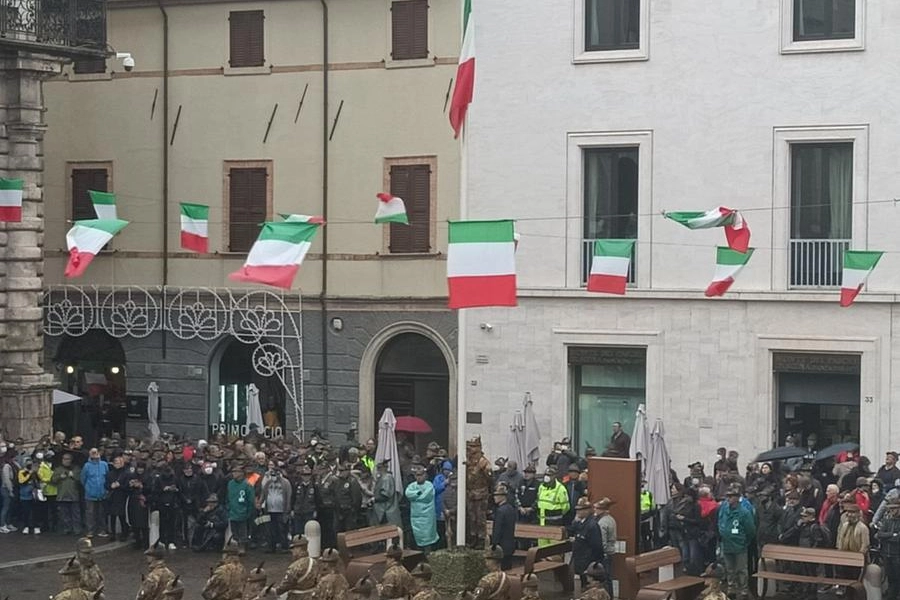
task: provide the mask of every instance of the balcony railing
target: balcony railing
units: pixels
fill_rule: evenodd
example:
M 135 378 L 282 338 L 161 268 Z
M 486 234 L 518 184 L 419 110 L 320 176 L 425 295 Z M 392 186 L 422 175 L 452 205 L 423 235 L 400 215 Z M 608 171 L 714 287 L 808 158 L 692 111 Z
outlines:
M 844 251 L 850 249 L 851 240 L 843 239 L 804 239 L 790 241 L 790 286 L 794 288 L 815 287 L 838 287 L 841 283 Z
M 103 56 L 107 47 L 106 0 L 0 0 L 0 45 L 20 47 L 69 56 Z
M 584 239 L 582 245 L 582 256 L 581 285 L 586 286 L 591 269 L 591 265 L 594 253 L 594 245 L 595 239 Z M 633 287 L 636 280 L 636 257 L 637 243 L 632 248 L 632 255 L 629 267 L 627 282 L 629 287 Z

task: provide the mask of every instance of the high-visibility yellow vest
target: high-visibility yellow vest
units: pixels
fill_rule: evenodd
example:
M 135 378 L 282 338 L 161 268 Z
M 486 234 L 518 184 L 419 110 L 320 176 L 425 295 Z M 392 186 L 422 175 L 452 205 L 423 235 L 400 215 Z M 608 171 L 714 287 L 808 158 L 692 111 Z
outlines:
M 568 495 L 566 488 L 559 481 L 555 481 L 553 486 L 549 487 L 543 484 L 539 486 L 538 491 L 537 504 L 540 524 L 544 526 L 547 512 L 552 511 L 560 511 L 560 515 L 568 512 L 570 507 Z
M 641 493 L 640 499 L 641 513 L 648 512 L 653 509 L 653 503 L 652 494 L 647 490 L 643 490 Z
M 375 462 L 374 458 L 366 454 L 361 457 L 361 461 L 368 469 L 374 476 L 375 473 Z

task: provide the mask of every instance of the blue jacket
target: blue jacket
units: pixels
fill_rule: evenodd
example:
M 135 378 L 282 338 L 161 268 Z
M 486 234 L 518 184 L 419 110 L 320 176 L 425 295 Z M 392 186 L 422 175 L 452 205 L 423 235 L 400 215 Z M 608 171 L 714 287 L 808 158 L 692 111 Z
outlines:
M 106 481 L 109 470 L 109 466 L 107 462 L 101 459 L 97 461 L 89 460 L 83 466 L 81 472 L 81 480 L 84 491 L 84 498 L 88 501 L 95 501 L 105 499 L 107 494 Z
M 432 483 L 435 491 L 435 504 L 436 518 L 441 521 L 444 521 L 443 510 L 443 495 L 447 485 L 447 481 L 443 473 L 439 473 L 435 477 Z

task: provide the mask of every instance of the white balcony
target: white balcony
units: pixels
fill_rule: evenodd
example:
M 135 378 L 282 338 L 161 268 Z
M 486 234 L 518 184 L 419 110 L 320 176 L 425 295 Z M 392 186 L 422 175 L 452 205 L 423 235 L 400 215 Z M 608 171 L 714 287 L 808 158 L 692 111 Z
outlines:
M 844 252 L 850 249 L 851 239 L 805 239 L 799 240 L 791 239 L 790 244 L 789 264 L 791 288 L 816 288 L 839 287 L 841 282 Z
M 597 239 L 584 239 L 582 245 L 582 258 L 581 281 L 581 287 L 587 286 L 587 281 L 590 273 L 592 260 L 594 252 L 594 243 Z M 630 262 L 627 283 L 628 287 L 635 287 L 636 276 L 635 272 L 637 243 L 633 247 L 631 260 Z

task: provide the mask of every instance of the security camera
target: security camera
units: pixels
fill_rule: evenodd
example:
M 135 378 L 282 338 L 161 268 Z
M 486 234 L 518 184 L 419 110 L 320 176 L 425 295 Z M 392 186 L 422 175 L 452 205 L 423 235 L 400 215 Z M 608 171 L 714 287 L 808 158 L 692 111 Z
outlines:
M 129 72 L 134 69 L 135 63 L 134 59 L 130 53 L 124 52 L 116 52 L 116 58 L 121 59 L 125 71 Z

